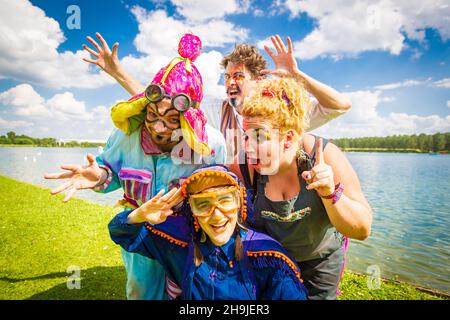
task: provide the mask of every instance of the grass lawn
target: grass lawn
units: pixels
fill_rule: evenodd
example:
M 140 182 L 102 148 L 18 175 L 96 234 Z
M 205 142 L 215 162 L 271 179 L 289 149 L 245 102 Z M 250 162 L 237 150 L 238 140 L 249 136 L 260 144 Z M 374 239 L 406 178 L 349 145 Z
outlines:
M 2 213 L 0 219 L 0 299 L 125 299 L 125 285 L 126 277 L 120 254 L 120 249 L 110 240 L 107 225 L 113 216 L 112 207 L 94 204 L 78 199 L 73 199 L 67 203 L 62 203 L 63 196 L 51 196 L 48 190 L 0 176 L 0 208 Z M 341 287 L 342 294 L 339 299 L 439 299 L 438 296 L 420 291 L 410 285 L 383 281 L 379 290 L 368 290 L 365 276 L 346 272 Z M 80 289 L 68 289 L 67 284 L 69 275 L 73 280 L 74 274 L 66 272 L 73 266 L 80 269 Z

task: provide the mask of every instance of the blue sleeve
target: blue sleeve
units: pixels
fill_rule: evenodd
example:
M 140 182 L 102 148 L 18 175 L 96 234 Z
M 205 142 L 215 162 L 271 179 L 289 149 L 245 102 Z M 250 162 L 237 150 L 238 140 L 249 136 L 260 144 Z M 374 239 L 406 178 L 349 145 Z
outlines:
M 108 139 L 106 146 L 104 150 L 100 155 L 95 158 L 100 168 L 104 169 L 107 173 L 107 178 L 103 184 L 95 187 L 93 190 L 100 193 L 106 193 L 114 191 L 121 188 L 120 181 L 117 174 L 114 169 L 110 163 L 112 159 L 116 156 L 117 158 L 118 148 L 118 137 L 121 131 L 117 130 L 111 134 L 111 135 Z
M 114 217 L 108 225 L 109 230 L 112 241 L 119 245 L 127 251 L 140 254 L 147 257 L 157 260 L 172 277 L 177 280 L 181 280 L 181 274 L 183 265 L 186 258 L 187 250 L 183 248 L 175 248 L 169 245 L 166 240 L 155 235 L 147 229 L 144 223 L 136 224 L 131 224 L 127 223 L 128 215 L 134 210 L 125 210 Z
M 272 268 L 266 268 L 258 270 L 258 276 L 263 283 L 261 287 L 262 289 L 261 295 L 261 299 L 266 300 L 306 300 L 308 295 L 307 290 L 302 283 L 299 283 L 297 279 L 293 279 L 291 275 L 280 269 Z
M 108 226 L 110 234 L 112 241 L 124 248 L 126 250 L 130 252 L 140 253 L 141 254 L 153 258 L 153 256 L 150 250 L 144 246 L 144 242 L 142 241 L 145 228 L 144 223 L 135 224 L 131 224 L 127 223 L 128 215 L 134 210 L 125 210 L 114 217 L 110 222 Z

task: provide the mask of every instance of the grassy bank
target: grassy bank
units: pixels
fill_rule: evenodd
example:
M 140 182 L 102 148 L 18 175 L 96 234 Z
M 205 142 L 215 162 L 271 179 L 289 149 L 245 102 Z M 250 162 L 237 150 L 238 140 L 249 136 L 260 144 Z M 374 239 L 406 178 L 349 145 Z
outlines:
M 48 190 L 0 176 L 0 206 L 1 210 L 0 223 L 0 299 L 125 299 L 125 272 L 120 256 L 120 250 L 109 238 L 107 224 L 113 215 L 111 207 L 101 206 L 77 199 L 73 199 L 68 203 L 62 204 L 63 195 L 51 197 Z M 341 287 L 342 294 L 340 299 L 439 299 L 438 296 L 420 291 L 410 285 L 388 281 L 383 281 L 379 290 L 368 290 L 366 276 L 346 272 Z M 80 268 L 80 289 L 67 289 L 67 281 L 69 275 L 67 271 L 71 265 Z

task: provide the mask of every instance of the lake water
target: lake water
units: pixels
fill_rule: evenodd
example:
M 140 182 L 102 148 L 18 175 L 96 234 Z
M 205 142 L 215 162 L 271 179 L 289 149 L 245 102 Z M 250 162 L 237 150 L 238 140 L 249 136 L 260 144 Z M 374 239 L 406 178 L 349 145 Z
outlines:
M 429 288 L 433 288 L 450 293 L 450 156 L 445 155 L 376 153 L 347 153 L 348 158 L 358 175 L 364 192 L 374 211 L 374 218 L 371 236 L 364 242 L 351 240 L 347 258 L 347 269 L 357 272 L 371 274 L 376 270 L 380 271 L 381 277 L 405 281 Z M 42 178 L 44 173 L 59 172 L 59 164 L 85 164 L 85 154 L 89 152 L 95 155 L 99 153 L 99 149 L 75 148 L 15 148 L 1 147 L 0 152 L 0 174 L 48 188 L 53 188 L 60 184 L 56 181 L 47 181 Z M 98 194 L 89 190 L 78 192 L 75 196 L 101 204 L 112 205 L 123 194 L 119 191 L 108 194 Z

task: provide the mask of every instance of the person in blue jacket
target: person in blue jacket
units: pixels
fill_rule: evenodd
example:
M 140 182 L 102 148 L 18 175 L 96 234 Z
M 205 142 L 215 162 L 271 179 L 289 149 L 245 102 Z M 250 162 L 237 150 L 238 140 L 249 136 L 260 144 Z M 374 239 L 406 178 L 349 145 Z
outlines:
M 302 282 L 300 275 L 300 269 L 278 242 L 266 235 L 246 228 L 242 225 L 247 217 L 247 198 L 245 190 L 236 175 L 220 164 L 197 169 L 179 188 L 174 188 L 160 204 L 158 199 L 154 199 L 134 210 L 126 210 L 118 214 L 109 224 L 109 229 L 112 240 L 126 250 L 158 260 L 165 270 L 169 280 L 181 288 L 181 298 L 193 300 L 253 300 L 258 299 L 303 300 L 307 299 L 307 291 Z M 174 214 L 171 207 L 181 195 L 185 199 L 180 213 Z

